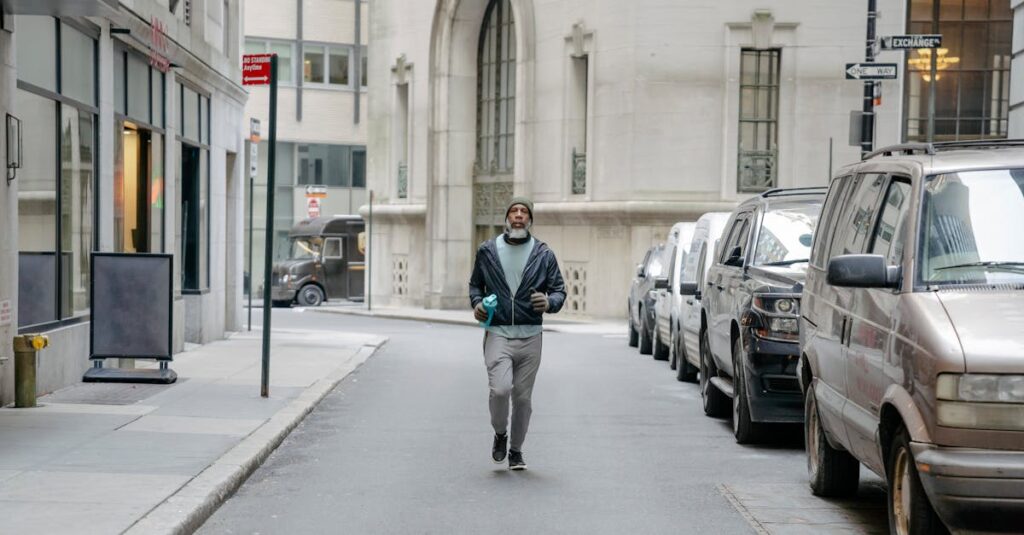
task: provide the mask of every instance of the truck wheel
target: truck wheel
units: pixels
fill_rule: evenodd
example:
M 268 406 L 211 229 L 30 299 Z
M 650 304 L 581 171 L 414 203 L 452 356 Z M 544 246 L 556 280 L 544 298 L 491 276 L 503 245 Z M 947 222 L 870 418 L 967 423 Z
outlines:
M 891 533 L 899 535 L 916 535 L 949 533 L 936 514 L 923 488 L 909 445 L 908 431 L 901 427 L 894 437 L 889 450 L 887 469 L 888 495 L 888 514 Z
M 858 487 L 860 462 L 848 452 L 833 448 L 828 442 L 817 411 L 813 383 L 805 392 L 805 409 L 804 438 L 810 487 L 814 495 L 824 497 L 846 497 L 855 494 Z
M 630 312 L 629 322 L 628 343 L 629 347 L 637 347 L 639 343 L 639 334 L 636 328 L 633 323 L 632 319 L 632 315 Z
M 653 351 L 652 332 L 645 327 L 643 319 L 643 309 L 641 309 L 641 323 L 639 326 L 640 333 L 639 334 L 640 338 L 639 343 L 639 354 L 646 355 L 652 354 Z
M 653 330 L 655 334 L 654 339 L 653 358 L 655 360 L 664 361 L 669 359 L 669 347 L 660 340 L 660 332 L 656 322 Z
M 673 343 L 676 365 L 676 377 L 678 381 L 694 383 L 696 381 L 698 373 L 698 369 L 689 362 L 685 350 L 685 346 L 683 337 L 677 328 L 674 338 Z
M 297 300 L 300 305 L 310 307 L 320 306 L 325 298 L 323 291 L 317 286 L 312 284 L 308 284 L 301 289 L 298 295 Z
M 710 378 L 717 375 L 717 370 L 712 360 L 707 333 L 706 330 L 701 333 L 701 350 L 700 387 L 702 403 L 705 414 L 710 417 L 724 417 L 728 411 L 728 405 L 729 399 L 710 382 Z
M 742 444 L 747 444 L 757 442 L 762 434 L 762 426 L 752 420 L 750 412 L 750 402 L 746 386 L 745 355 L 741 340 L 738 336 L 733 345 L 733 382 L 734 394 L 732 400 L 732 418 L 734 435 L 737 443 Z

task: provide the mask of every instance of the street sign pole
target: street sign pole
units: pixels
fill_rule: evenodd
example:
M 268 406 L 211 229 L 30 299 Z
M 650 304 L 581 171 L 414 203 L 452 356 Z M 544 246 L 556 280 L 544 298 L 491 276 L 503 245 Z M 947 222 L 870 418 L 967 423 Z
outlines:
M 930 72 L 927 134 L 926 139 L 928 143 L 932 143 L 934 139 L 935 127 L 935 110 L 937 75 L 937 64 L 938 48 L 932 48 L 930 56 Z M 939 2 L 933 2 L 932 10 L 932 29 L 933 33 L 937 33 L 940 10 Z
M 276 148 L 277 112 L 277 78 L 278 58 L 276 54 L 271 56 L 269 77 L 270 91 L 270 102 L 268 154 L 266 230 L 265 243 L 264 274 L 264 284 L 261 383 L 261 397 L 265 398 L 269 397 L 270 340 L 272 303 L 271 295 L 272 289 L 272 273 L 274 226 L 274 204 Z
M 862 157 L 873 150 L 874 128 L 874 87 L 875 81 L 869 80 L 864 82 L 863 106 L 861 147 Z M 866 63 L 873 63 L 875 56 L 876 24 L 877 14 L 877 0 L 868 0 L 866 47 Z
M 249 275 L 248 280 L 248 331 L 252 331 L 252 308 L 253 294 L 252 290 L 254 274 L 252 265 L 253 261 L 253 214 L 254 210 L 253 206 L 254 192 L 254 176 L 250 172 L 249 177 L 249 225 L 248 240 L 249 244 L 248 251 L 248 271 Z

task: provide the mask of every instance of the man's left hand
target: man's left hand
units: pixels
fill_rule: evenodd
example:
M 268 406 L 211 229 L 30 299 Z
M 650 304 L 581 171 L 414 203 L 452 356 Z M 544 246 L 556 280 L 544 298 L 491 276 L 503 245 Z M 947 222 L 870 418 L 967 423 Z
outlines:
M 533 310 L 539 314 L 543 314 L 547 311 L 549 307 L 549 303 L 546 294 L 539 292 L 533 292 L 530 297 Z

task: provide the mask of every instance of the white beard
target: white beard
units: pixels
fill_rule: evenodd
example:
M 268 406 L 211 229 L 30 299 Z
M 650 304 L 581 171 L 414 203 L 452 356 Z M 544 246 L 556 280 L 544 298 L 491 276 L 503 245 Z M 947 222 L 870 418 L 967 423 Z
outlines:
M 510 239 L 526 239 L 529 235 L 529 231 L 532 226 L 532 220 L 528 222 L 524 228 L 513 228 L 510 221 L 506 218 L 505 227 L 505 232 Z

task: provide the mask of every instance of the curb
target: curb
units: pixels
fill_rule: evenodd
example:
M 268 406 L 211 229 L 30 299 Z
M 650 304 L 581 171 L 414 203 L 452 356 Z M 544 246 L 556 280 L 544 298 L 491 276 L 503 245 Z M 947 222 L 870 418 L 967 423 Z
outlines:
M 359 367 L 387 342 L 386 338 L 374 344 L 363 345 L 347 363 L 313 384 L 256 430 L 227 452 L 128 528 L 124 533 L 129 535 L 190 534 L 197 530 L 230 497 L 304 419 L 334 387 Z

